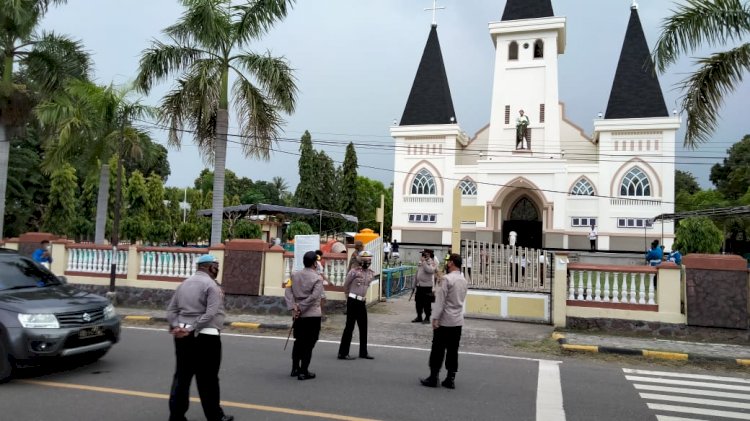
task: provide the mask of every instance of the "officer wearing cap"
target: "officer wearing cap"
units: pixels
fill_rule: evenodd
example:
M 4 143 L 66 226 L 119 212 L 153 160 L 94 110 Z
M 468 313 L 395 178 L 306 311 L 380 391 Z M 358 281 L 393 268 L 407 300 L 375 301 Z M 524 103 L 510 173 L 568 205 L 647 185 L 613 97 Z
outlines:
M 303 255 L 304 269 L 294 272 L 291 276 L 291 283 L 285 292 L 286 305 L 293 313 L 293 325 L 295 341 L 293 346 L 292 355 L 293 364 L 291 376 L 296 376 L 300 380 L 314 379 L 316 375 L 308 370 L 311 360 L 313 348 L 318 340 L 321 327 L 321 298 L 324 292 L 323 280 L 317 269 L 317 254 L 312 250 Z
M 359 264 L 348 272 L 343 288 L 347 301 L 347 315 L 345 328 L 342 336 L 338 353 L 338 359 L 345 360 L 352 360 L 356 358 L 349 355 L 350 346 L 355 323 L 358 325 L 360 342 L 359 357 L 366 359 L 373 359 L 367 351 L 367 319 L 366 296 L 368 288 L 374 281 L 374 273 L 370 268 L 372 258 L 372 254 L 367 251 L 363 251 L 358 256 Z
M 170 421 L 186 421 L 185 414 L 188 410 L 190 386 L 194 375 L 205 417 L 209 421 L 231 421 L 235 417 L 225 414 L 220 406 L 220 394 L 218 373 L 221 361 L 221 350 L 220 331 L 223 327 L 225 315 L 224 308 L 224 294 L 216 281 L 219 271 L 219 262 L 214 256 L 206 254 L 196 260 L 197 269 L 195 274 L 184 281 L 176 290 L 167 308 L 167 317 L 171 333 L 174 337 L 176 360 L 176 367 L 169 400 Z

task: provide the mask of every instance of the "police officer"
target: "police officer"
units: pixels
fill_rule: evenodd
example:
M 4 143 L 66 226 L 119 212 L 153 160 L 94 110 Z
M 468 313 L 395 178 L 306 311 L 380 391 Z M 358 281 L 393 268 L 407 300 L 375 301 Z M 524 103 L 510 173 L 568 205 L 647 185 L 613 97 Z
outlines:
M 439 373 L 445 357 L 445 365 L 448 373 L 441 385 L 447 388 L 455 389 L 455 375 L 458 369 L 458 350 L 460 342 L 462 327 L 464 323 L 463 310 L 467 289 L 467 283 L 461 271 L 462 259 L 459 254 L 450 254 L 446 264 L 447 273 L 439 282 L 435 292 L 436 299 L 431 319 L 433 330 L 433 339 L 429 362 L 430 376 L 420 380 L 422 385 L 429 387 L 438 387 Z
M 370 268 L 372 258 L 372 254 L 367 251 L 363 251 L 358 255 L 359 265 L 348 272 L 343 288 L 347 299 L 347 316 L 345 328 L 342 336 L 338 353 L 338 359 L 345 360 L 352 360 L 356 358 L 349 355 L 350 346 L 355 323 L 358 325 L 360 341 L 359 357 L 366 359 L 374 359 L 367 351 L 367 319 L 366 296 L 368 288 L 374 281 L 374 277 L 375 273 Z
M 324 291 L 323 280 L 317 269 L 317 253 L 309 250 L 303 257 L 304 269 L 294 272 L 291 277 L 291 285 L 285 290 L 285 298 L 289 309 L 293 311 L 293 325 L 295 340 L 292 352 L 293 367 L 290 375 L 295 376 L 300 380 L 314 379 L 316 375 L 308 370 L 310 363 L 314 346 L 318 340 L 321 327 L 321 298 Z
M 194 374 L 205 417 L 209 421 L 231 421 L 235 417 L 225 414 L 220 406 L 220 394 L 218 373 L 221 361 L 221 350 L 220 331 L 223 327 L 225 315 L 224 308 L 224 294 L 216 280 L 219 270 L 218 260 L 214 256 L 206 254 L 196 260 L 197 271 L 177 288 L 167 308 L 167 317 L 171 333 L 174 337 L 176 360 L 176 367 L 169 400 L 170 421 L 186 421 L 185 414 L 188 410 L 190 387 Z
M 411 323 L 430 323 L 431 309 L 431 303 L 433 291 L 435 274 L 437 270 L 437 264 L 434 258 L 434 253 L 430 250 L 425 249 L 422 252 L 418 266 L 415 283 L 416 290 L 415 297 L 415 303 L 417 316 Z M 424 311 L 424 319 L 421 317 Z

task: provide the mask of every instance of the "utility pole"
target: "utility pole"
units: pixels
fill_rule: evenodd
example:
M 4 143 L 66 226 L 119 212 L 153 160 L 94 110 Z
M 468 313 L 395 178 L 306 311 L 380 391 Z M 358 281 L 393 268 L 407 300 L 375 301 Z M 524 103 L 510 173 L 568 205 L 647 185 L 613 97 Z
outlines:
M 112 250 L 111 254 L 110 277 L 109 291 L 107 295 L 112 303 L 116 303 L 116 293 L 115 289 L 117 264 L 118 258 L 119 229 L 121 213 L 122 179 L 122 156 L 124 141 L 125 118 L 121 120 L 120 133 L 120 141 L 117 149 L 117 160 L 116 171 L 117 173 L 116 184 L 115 205 L 113 217 L 113 225 L 111 238 Z

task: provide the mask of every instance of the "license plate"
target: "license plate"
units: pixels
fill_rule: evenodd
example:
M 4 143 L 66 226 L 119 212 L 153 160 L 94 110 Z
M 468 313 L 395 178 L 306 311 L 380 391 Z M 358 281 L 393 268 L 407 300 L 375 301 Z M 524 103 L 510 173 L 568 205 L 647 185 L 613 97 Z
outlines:
M 100 326 L 94 326 L 94 327 L 83 329 L 79 331 L 79 338 L 82 338 L 81 339 L 94 337 L 103 336 L 105 333 L 104 329 Z

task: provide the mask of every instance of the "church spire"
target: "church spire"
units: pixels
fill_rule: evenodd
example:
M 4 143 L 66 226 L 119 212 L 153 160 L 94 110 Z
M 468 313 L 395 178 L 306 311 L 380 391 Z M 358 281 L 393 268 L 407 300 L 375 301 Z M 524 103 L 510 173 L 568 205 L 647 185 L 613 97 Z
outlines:
M 402 126 L 440 124 L 453 124 L 457 122 L 440 46 L 437 33 L 437 25 L 432 25 L 428 38 L 400 124 Z
M 539 18 L 550 17 L 554 16 L 551 0 L 507 0 L 502 19 L 502 21 Z
M 669 116 L 659 82 L 639 17 L 637 3 L 633 2 L 629 21 L 606 112 L 605 119 L 665 117 Z

